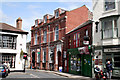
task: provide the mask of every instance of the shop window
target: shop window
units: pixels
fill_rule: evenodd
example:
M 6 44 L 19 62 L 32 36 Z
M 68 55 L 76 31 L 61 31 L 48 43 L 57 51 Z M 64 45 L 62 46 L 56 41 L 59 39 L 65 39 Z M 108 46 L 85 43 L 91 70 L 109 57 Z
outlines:
M 80 66 L 81 62 L 80 59 L 81 61 L 80 56 L 81 55 L 71 55 L 70 63 L 71 67 L 71 70 L 74 71 L 80 71 L 81 65 Z
M 115 54 L 114 57 L 114 67 L 120 67 L 120 54 Z
M 5 64 L 3 63 L 8 62 L 10 64 L 10 68 L 15 68 L 15 63 L 16 55 L 10 54 L 12 55 L 8 54 L 4 54 L 3 56 L 2 54 L 2 64 Z

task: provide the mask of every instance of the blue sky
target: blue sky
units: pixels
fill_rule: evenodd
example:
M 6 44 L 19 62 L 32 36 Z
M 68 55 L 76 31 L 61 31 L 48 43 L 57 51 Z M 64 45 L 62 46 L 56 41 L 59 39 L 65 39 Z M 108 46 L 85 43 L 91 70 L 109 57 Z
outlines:
M 22 2 L 18 0 L 17 1 L 11 0 L 12 1 L 8 0 L 10 1 L 5 0 L 7 1 L 2 0 L 4 1 L 0 2 L 0 22 L 3 22 L 11 25 L 15 27 L 16 27 L 16 20 L 19 16 L 20 17 L 23 19 L 22 29 L 29 32 L 27 39 L 27 42 L 31 40 L 30 37 L 31 35 L 30 30 L 32 25 L 33 27 L 35 20 L 36 19 L 40 19 L 40 18 L 42 19 L 45 14 L 50 14 L 54 15 L 54 10 L 58 8 L 61 8 L 67 10 L 71 10 L 82 6 L 85 5 L 90 9 L 91 12 L 92 10 L 92 3 L 91 1 L 87 1 L 85 2 L 84 0 L 80 1 L 80 0 L 75 2 L 74 0 L 67 0 L 69 1 L 65 0 L 67 1 L 63 0 L 59 0 L 55 2 L 56 1 L 50 0 L 52 1 L 44 0 L 45 1 L 41 0 L 43 1 L 30 0 L 29 2 L 25 1 L 27 2 Z

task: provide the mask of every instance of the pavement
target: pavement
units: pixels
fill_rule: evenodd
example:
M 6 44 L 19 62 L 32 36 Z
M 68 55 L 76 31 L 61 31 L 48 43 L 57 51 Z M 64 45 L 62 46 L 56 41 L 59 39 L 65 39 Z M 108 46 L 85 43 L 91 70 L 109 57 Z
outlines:
M 33 69 L 33 70 L 42 72 L 51 73 L 52 73 L 62 76 L 69 78 L 77 78 L 87 80 L 94 80 L 92 78 L 83 76 L 76 75 L 67 73 L 65 73 L 57 71 L 51 71 L 45 70 Z

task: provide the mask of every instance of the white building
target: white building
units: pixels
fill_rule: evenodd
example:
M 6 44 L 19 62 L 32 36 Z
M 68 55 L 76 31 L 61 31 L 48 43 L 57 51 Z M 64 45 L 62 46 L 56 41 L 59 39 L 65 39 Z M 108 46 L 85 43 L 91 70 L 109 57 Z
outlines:
M 21 51 L 26 52 L 26 40 L 28 32 L 26 32 L 20 29 L 22 29 L 22 19 L 20 18 L 19 17 L 16 21 L 16 26 L 17 26 L 16 28 L 12 26 L 5 23 L 0 23 L 0 61 L 2 64 L 6 62 L 4 61 L 9 62 L 10 66 L 10 70 L 12 71 L 13 70 L 23 70 L 24 68 L 24 59 L 22 59 L 23 57 L 20 58 L 20 55 Z
M 113 76 L 119 76 L 120 78 L 120 0 L 93 0 L 93 22 L 94 20 L 93 25 L 93 44 L 95 47 L 94 53 L 95 55 L 94 57 L 95 61 L 94 59 L 95 66 L 97 65 L 103 70 L 105 70 L 106 66 L 106 62 L 109 61 L 111 61 L 113 68 Z

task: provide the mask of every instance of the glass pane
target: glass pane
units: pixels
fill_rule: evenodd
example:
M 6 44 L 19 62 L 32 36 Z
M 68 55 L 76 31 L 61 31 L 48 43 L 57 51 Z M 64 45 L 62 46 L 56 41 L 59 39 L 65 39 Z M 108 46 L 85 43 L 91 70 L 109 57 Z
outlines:
M 114 67 L 120 67 L 120 55 L 115 55 L 114 58 Z

